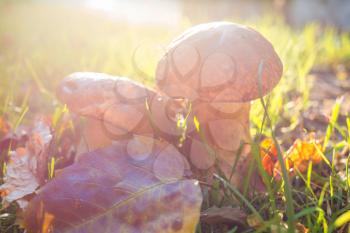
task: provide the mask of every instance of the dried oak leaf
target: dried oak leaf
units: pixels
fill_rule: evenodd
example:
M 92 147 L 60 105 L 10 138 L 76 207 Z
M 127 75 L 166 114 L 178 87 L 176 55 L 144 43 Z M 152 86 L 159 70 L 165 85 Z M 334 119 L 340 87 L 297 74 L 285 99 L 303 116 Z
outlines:
M 285 233 L 289 232 L 288 229 L 288 224 L 284 221 L 282 220 L 283 216 L 283 214 L 279 214 L 280 220 L 278 223 L 274 223 L 269 226 L 269 232 L 274 233 Z M 247 221 L 249 226 L 255 229 L 258 229 L 263 226 L 263 221 L 257 216 L 253 214 L 247 217 Z M 304 225 L 298 222 L 295 223 L 295 228 L 294 233 L 307 233 L 310 231 Z
M 288 224 L 285 222 L 282 221 L 278 224 L 272 224 L 270 227 L 270 232 L 273 233 L 287 233 L 288 231 Z M 295 226 L 295 233 L 307 233 L 310 231 L 304 225 L 300 223 L 296 223 Z
M 108 147 L 87 153 L 72 165 L 62 170 L 61 174 L 45 185 L 31 201 L 25 215 L 25 226 L 28 233 L 35 232 L 66 232 L 92 232 L 194 232 L 198 220 L 202 200 L 201 191 L 197 181 L 184 178 L 189 169 L 184 158 L 173 146 L 166 143 L 154 140 L 151 152 L 146 150 L 140 155 L 138 150 L 131 149 L 135 145 L 140 146 L 139 144 L 128 141 L 120 141 Z
M 201 215 L 201 222 L 203 222 L 209 224 L 226 224 L 244 226 L 246 225 L 246 221 L 247 215 L 239 208 L 235 208 L 228 206 L 219 208 L 215 206 L 210 208 L 209 208 L 202 212 Z
M 10 153 L 10 159 L 7 165 L 3 183 L 0 187 L 0 195 L 3 197 L 2 202 L 6 205 L 14 201 L 18 202 L 23 209 L 27 202 L 21 198 L 33 193 L 42 183 L 43 178 L 46 174 L 47 160 L 47 149 L 52 137 L 49 126 L 43 121 L 39 120 L 36 123 L 25 147 L 20 147 Z
M 9 154 L 11 158 L 10 162 L 7 166 L 6 173 L 4 179 L 4 184 L 0 186 L 0 193 L 3 199 L 3 204 L 8 204 L 25 196 L 32 193 L 36 190 L 39 185 L 39 183 L 34 174 L 33 169 L 36 163 L 35 158 L 31 157 L 28 152 L 25 148 L 19 148 Z
M 13 148 L 16 148 L 21 146 L 24 145 L 27 139 L 27 131 L 25 127 L 24 126 L 20 126 L 15 129 L 17 130 L 13 130 L 8 122 L 5 117 L 0 117 L 0 164 L 2 164 L 8 160 L 8 155 L 9 151 Z
M 10 130 L 10 126 L 6 119 L 4 117 L 0 117 L 0 137 L 1 139 L 4 135 L 8 134 L 8 133 Z
M 289 170 L 291 176 L 295 176 L 295 170 L 298 169 L 302 173 L 307 171 L 309 162 L 313 162 L 313 164 L 319 164 L 322 160 L 322 146 L 319 141 L 312 138 L 308 140 L 297 139 L 293 144 L 288 150 L 284 156 L 284 160 L 286 165 L 287 170 Z M 274 168 L 274 176 L 278 179 L 281 175 L 281 168 L 279 163 L 277 162 Z
M 272 138 L 267 138 L 260 142 L 260 153 L 264 170 L 271 176 L 273 175 L 273 171 L 275 164 L 278 155 L 277 148 Z
M 46 181 L 48 176 L 47 172 L 48 156 L 49 145 L 53 137 L 51 133 L 50 124 L 47 120 L 42 118 L 37 121 L 34 128 L 31 133 L 29 137 L 28 141 L 26 145 L 27 150 L 30 152 L 30 156 L 35 158 L 36 161 L 34 173 L 40 184 L 44 184 Z

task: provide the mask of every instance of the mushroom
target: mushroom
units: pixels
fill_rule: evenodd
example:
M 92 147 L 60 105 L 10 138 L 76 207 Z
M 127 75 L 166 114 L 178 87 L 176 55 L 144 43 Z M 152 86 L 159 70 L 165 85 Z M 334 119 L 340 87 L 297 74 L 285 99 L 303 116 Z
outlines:
M 88 126 L 85 135 L 91 149 L 106 146 L 113 141 L 126 140 L 128 144 L 127 151 L 133 158 L 142 159 L 144 154 L 150 153 L 155 139 L 163 139 L 175 145 L 190 161 L 194 175 L 199 179 L 210 178 L 218 167 L 232 183 L 239 186 L 250 160 L 249 151 L 249 144 L 251 139 L 249 131 L 249 121 L 250 101 L 266 94 L 277 84 L 282 74 L 282 63 L 269 42 L 257 32 L 252 29 L 236 24 L 223 22 L 200 25 L 190 29 L 177 38 L 170 44 L 166 53 L 159 62 L 156 73 L 156 80 L 160 93 L 132 80 L 122 77 L 116 77 L 106 74 L 86 72 L 75 73 L 64 79 L 58 89 L 57 95 L 62 102 L 67 104 L 71 111 L 88 118 Z M 196 126 L 192 121 L 196 116 L 200 126 L 200 134 L 194 130 Z M 232 167 L 238 155 L 239 159 L 236 173 L 232 175 Z M 178 122 L 188 122 L 187 126 L 180 128 Z M 259 65 L 263 64 L 260 76 L 258 75 Z
M 154 139 L 160 139 L 168 141 L 172 143 L 176 146 L 179 138 L 183 133 L 183 129 L 177 127 L 178 115 L 187 115 L 188 109 L 187 103 L 179 99 L 162 96 L 157 92 L 139 83 L 124 77 L 116 77 L 108 74 L 88 72 L 76 72 L 63 79 L 57 89 L 57 96 L 60 101 L 66 104 L 70 110 L 77 115 L 85 117 L 87 121 L 87 127 L 84 127 L 83 134 L 89 150 L 104 147 L 112 143 L 112 141 L 121 141 L 126 140 L 128 143 L 128 151 L 136 157 L 143 153 L 151 151 Z
M 247 145 L 240 156 L 236 173 L 232 178 L 231 183 L 239 185 L 242 180 L 242 174 L 246 169 L 247 163 L 250 159 L 249 154 L 249 143 L 251 139 L 249 131 L 249 121 L 250 101 L 265 95 L 272 90 L 279 81 L 281 77 L 283 69 L 282 63 L 271 44 L 260 33 L 246 26 L 227 22 L 216 22 L 199 25 L 191 28 L 172 41 L 158 64 L 156 72 L 156 80 L 158 88 L 170 97 L 187 98 L 192 104 L 192 114 L 197 117 L 204 140 L 195 132 L 190 133 L 189 137 L 193 139 L 189 156 L 192 163 L 199 169 L 208 169 L 216 162 L 227 178 L 231 177 L 232 168 L 241 144 Z M 212 158 L 208 153 L 215 153 L 215 162 Z M 263 67 L 259 75 L 259 66 Z

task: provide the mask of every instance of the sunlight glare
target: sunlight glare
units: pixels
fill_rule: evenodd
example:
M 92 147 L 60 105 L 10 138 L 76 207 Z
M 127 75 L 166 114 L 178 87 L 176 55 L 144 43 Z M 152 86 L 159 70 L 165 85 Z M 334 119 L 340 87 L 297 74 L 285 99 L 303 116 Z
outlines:
M 174 25 L 178 24 L 182 17 L 181 12 L 181 7 L 180 3 L 176 1 L 166 0 L 161 1 L 159 0 L 152 0 L 144 1 L 142 5 L 139 1 L 102 0 L 87 0 L 86 5 L 88 7 L 96 10 L 100 10 L 109 14 L 113 18 L 117 20 L 125 20 L 131 23 L 140 24 L 153 24 Z

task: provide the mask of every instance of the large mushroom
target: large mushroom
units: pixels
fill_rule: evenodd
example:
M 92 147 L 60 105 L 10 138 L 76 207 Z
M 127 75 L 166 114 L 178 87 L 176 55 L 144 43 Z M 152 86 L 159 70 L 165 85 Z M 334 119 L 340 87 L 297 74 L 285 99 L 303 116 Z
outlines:
M 165 54 L 158 63 L 156 74 L 156 79 L 159 89 L 171 97 L 188 99 L 192 104 L 192 112 L 198 119 L 204 140 L 197 134 L 191 133 L 192 143 L 190 154 L 191 161 L 198 169 L 207 169 L 214 164 L 211 154 L 215 155 L 215 161 L 228 178 L 231 177 L 232 168 L 240 147 L 243 143 L 250 144 L 249 121 L 250 101 L 265 95 L 272 90 L 281 78 L 283 67 L 281 61 L 270 42 L 265 39 L 260 33 L 246 26 L 227 22 L 216 22 L 196 26 L 186 31 L 170 43 Z M 231 183 L 239 184 L 243 173 L 247 164 L 249 147 L 239 155 L 240 159 L 236 172 L 232 177 Z M 206 146 L 203 144 L 208 144 L 210 149 Z

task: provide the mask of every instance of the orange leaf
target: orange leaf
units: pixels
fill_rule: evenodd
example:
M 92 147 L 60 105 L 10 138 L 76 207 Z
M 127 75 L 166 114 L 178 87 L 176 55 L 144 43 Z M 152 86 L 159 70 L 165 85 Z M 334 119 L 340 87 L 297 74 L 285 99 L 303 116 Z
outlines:
M 8 133 L 10 129 L 10 127 L 7 121 L 2 117 L 0 117 L 0 137 L 2 137 Z
M 271 176 L 273 175 L 273 171 L 277 157 L 277 149 L 272 138 L 265 138 L 260 144 L 260 153 L 262 160 L 262 164 L 265 171 Z
M 272 176 L 273 174 L 274 163 L 270 156 L 266 155 L 265 155 L 262 160 L 262 164 L 264 169 L 268 174 L 268 175 Z
M 319 164 L 322 160 L 322 147 L 319 141 L 315 140 L 311 135 L 309 139 L 305 140 L 297 139 L 293 144 L 288 150 L 284 156 L 284 160 L 286 165 L 287 170 L 289 171 L 291 176 L 295 175 L 293 171 L 297 169 L 302 173 L 307 171 L 309 162 L 313 162 L 313 164 Z M 274 167 L 274 177 L 279 180 L 281 173 L 281 168 L 279 163 L 276 163 Z
M 42 228 L 41 232 L 43 233 L 47 233 L 52 232 L 52 228 L 51 228 L 54 218 L 55 217 L 51 214 L 46 212 L 45 214 L 44 212 L 44 217 L 43 221 Z
M 322 147 L 320 143 L 314 140 L 304 141 L 297 139 L 294 143 L 286 153 L 286 157 L 290 159 L 293 163 L 295 168 L 298 168 L 301 172 L 305 172 L 307 168 L 307 164 L 311 161 L 315 164 L 317 164 L 322 161 L 322 154 L 321 156 Z
M 266 154 L 268 155 L 273 159 L 277 159 L 278 154 L 276 145 L 275 144 L 272 138 L 265 138 L 260 144 L 260 153 L 263 158 Z
M 298 223 L 296 225 L 296 231 L 299 233 L 308 233 L 309 231 L 310 230 L 303 225 L 304 224 Z

